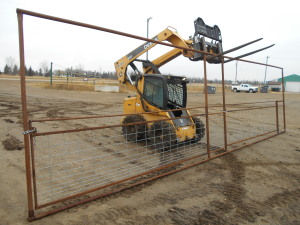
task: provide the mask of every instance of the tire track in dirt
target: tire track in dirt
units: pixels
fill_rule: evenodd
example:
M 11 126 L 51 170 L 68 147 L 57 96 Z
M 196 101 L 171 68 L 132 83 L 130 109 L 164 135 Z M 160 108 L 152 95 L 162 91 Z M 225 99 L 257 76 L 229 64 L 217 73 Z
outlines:
M 206 209 L 200 212 L 198 220 L 196 224 L 223 224 L 227 225 L 245 223 L 255 223 L 258 217 L 263 217 L 271 210 L 275 207 L 284 207 L 290 204 L 295 205 L 300 203 L 300 189 L 288 191 L 287 190 L 280 193 L 277 193 L 270 197 L 265 202 L 257 202 L 252 200 L 246 199 L 246 190 L 244 186 L 245 178 L 245 167 L 249 166 L 249 164 L 240 162 L 234 154 L 230 154 L 220 158 L 223 162 L 219 169 L 225 169 L 230 171 L 231 177 L 230 181 L 225 181 L 220 184 L 213 184 L 213 187 L 220 191 L 225 198 L 225 201 L 213 201 L 210 203 L 211 209 Z M 293 216 L 296 220 L 296 212 Z M 299 205 L 296 210 L 300 208 Z M 295 211 L 293 208 L 291 211 Z
M 102 111 L 111 108 L 115 105 L 108 103 L 100 103 L 95 104 L 94 102 L 84 102 L 80 101 L 72 102 L 66 100 L 58 99 L 60 100 L 50 99 L 46 100 L 42 98 L 30 98 L 28 101 L 28 110 L 30 117 L 34 117 L 39 115 L 43 118 L 45 117 L 54 118 L 61 117 L 67 112 L 69 116 L 74 113 L 81 115 L 93 115 L 98 114 L 100 108 Z M 0 105 L 1 111 L 0 116 L 2 117 L 7 116 L 11 116 L 21 118 L 21 104 L 20 97 L 18 96 L 9 95 L 9 98 L 1 93 L 0 98 Z
M 288 204 L 295 205 L 299 202 L 300 194 L 299 190 L 287 191 L 275 194 L 264 202 L 256 202 L 246 198 L 245 179 L 245 167 L 250 165 L 240 162 L 235 155 L 230 154 L 221 158 L 223 163 L 218 165 L 220 170 L 227 170 L 230 174 L 230 178 L 224 181 L 220 184 L 216 184 L 212 183 L 211 186 L 216 189 L 225 197 L 223 201 L 215 200 L 210 202 L 210 207 L 206 209 L 201 209 L 196 206 L 188 208 L 180 208 L 180 202 L 187 199 L 201 197 L 205 196 L 205 193 L 200 191 L 198 186 L 192 185 L 185 189 L 180 188 L 176 189 L 172 189 L 171 193 L 161 193 L 154 196 L 149 200 L 144 202 L 144 207 L 151 208 L 160 205 L 170 205 L 169 211 L 167 214 L 174 224 L 223 224 L 227 225 L 245 223 L 255 223 L 258 217 L 264 217 L 272 208 L 276 206 L 280 207 Z M 296 218 L 296 213 L 293 214 L 294 218 Z
M 96 213 L 94 218 L 93 219 L 83 220 L 73 223 L 77 225 L 86 224 L 99 224 L 104 225 L 109 224 L 127 225 L 146 224 L 164 224 L 165 219 L 161 216 L 157 215 L 156 216 L 140 215 L 137 214 L 138 210 L 136 208 L 125 206 L 121 207 L 117 207 L 109 208 L 105 210 L 100 213 Z
M 127 209 L 125 209 L 131 213 L 121 213 L 124 211 L 124 207 L 116 207 L 110 208 L 109 212 L 104 212 L 99 214 L 99 216 L 103 221 L 107 221 L 107 224 L 170 224 L 165 221 L 173 221 L 172 225 L 173 224 L 191 224 L 191 221 L 197 221 L 199 209 L 200 208 L 194 207 L 192 209 L 186 210 L 173 205 L 180 205 L 180 201 L 188 199 L 192 199 L 196 197 L 203 197 L 204 194 L 202 190 L 199 188 L 197 183 L 194 183 L 187 188 L 186 186 L 178 188 L 177 187 L 171 188 L 170 192 L 166 193 L 165 192 L 159 193 L 149 199 L 147 198 L 143 199 L 142 208 L 127 207 Z M 160 180 L 156 180 L 147 183 L 127 190 L 116 194 L 107 198 L 99 200 L 101 203 L 105 202 L 109 199 L 112 199 L 120 197 L 124 197 L 128 198 L 132 196 L 132 194 L 137 192 L 159 181 Z M 151 209 L 152 208 L 154 209 L 158 206 L 166 206 L 167 211 L 164 212 L 151 214 L 144 216 L 139 215 L 139 210 L 143 211 L 143 208 Z M 137 179 L 131 183 L 150 177 L 150 175 Z M 163 171 L 164 173 L 175 169 L 175 168 L 170 168 Z M 125 219 L 130 214 L 130 220 Z M 158 171 L 156 175 L 163 172 Z M 125 222 L 120 222 L 120 220 L 125 220 Z
M 132 207 L 114 207 L 96 215 L 99 221 L 107 221 L 102 224 L 166 224 L 166 221 L 172 221 L 172 224 L 178 224 L 182 225 L 187 224 L 198 224 L 200 208 L 196 206 L 188 209 L 184 209 L 179 207 L 181 201 L 189 199 L 193 199 L 196 197 L 202 197 L 206 194 L 203 190 L 199 189 L 198 182 L 190 183 L 188 189 L 185 185 L 183 186 L 171 188 L 170 192 L 165 192 L 159 193 L 149 199 L 144 199 L 143 204 L 143 208 L 155 208 L 158 206 L 165 206 L 168 210 L 164 212 L 151 214 L 146 216 L 139 215 L 139 209 Z M 112 199 L 120 197 L 130 197 L 134 193 L 157 182 L 157 180 L 130 189 L 106 198 L 99 200 L 102 203 L 107 201 L 108 199 Z M 222 217 L 215 215 L 207 210 L 204 210 L 205 215 L 201 215 L 209 219 L 210 223 L 209 224 L 226 224 L 226 222 Z M 151 175 L 138 179 L 131 182 L 135 182 L 149 177 Z M 129 216 L 135 220 L 127 219 L 128 214 Z M 211 223 L 212 218 L 216 223 Z M 169 171 L 176 168 L 169 168 Z M 95 221 L 89 221 L 91 224 Z M 226 209 L 225 205 L 222 209 Z M 78 224 L 82 224 L 79 221 Z
M 294 208 L 291 216 L 297 220 L 297 208 L 299 211 L 300 189 L 277 193 L 270 197 L 265 202 L 256 202 L 246 198 L 246 191 L 243 186 L 245 183 L 245 168 L 251 165 L 239 161 L 235 155 L 230 154 L 221 158 L 222 164 L 212 165 L 206 164 L 208 169 L 215 166 L 219 170 L 229 171 L 229 178 L 219 184 L 211 184 L 212 188 L 216 189 L 225 197 L 224 201 L 215 200 L 210 202 L 210 207 L 203 209 L 197 206 L 186 208 L 179 207 L 181 201 L 191 198 L 203 197 L 206 194 L 198 187 L 197 183 L 189 183 L 189 187 L 171 188 L 170 192 L 165 192 L 159 193 L 143 202 L 143 208 L 154 208 L 158 206 L 164 206 L 164 208 L 168 208 L 168 212 L 163 212 L 144 215 L 140 215 L 140 209 L 132 206 L 115 206 L 96 214 L 96 218 L 85 222 L 93 224 L 165 224 L 170 221 L 174 224 L 178 224 L 182 225 L 187 224 L 221 224 L 228 225 L 246 223 L 255 223 L 259 217 L 263 217 L 275 207 L 284 207 L 287 205 Z M 153 181 L 97 201 L 98 202 L 107 202 L 107 200 L 122 197 L 128 198 L 145 187 L 152 185 L 158 181 Z M 277 221 L 285 222 L 283 224 L 294 224 L 279 218 Z M 85 224 L 82 220 L 77 221 L 73 224 Z
M 275 214 L 272 216 L 281 224 L 299 224 L 299 220 L 297 220 L 299 216 L 300 208 L 300 189 L 295 189 L 297 190 L 290 190 L 292 191 L 287 190 L 280 193 L 276 193 L 270 197 L 265 201 L 261 204 L 268 210 L 273 209 L 278 207 L 283 211 L 285 215 L 289 215 L 287 219 L 286 216 L 279 216 Z
M 295 201 L 300 200 L 300 189 L 295 189 L 297 190 L 288 191 L 284 191 L 280 193 L 277 193 L 267 199 L 263 204 L 266 205 L 271 206 L 269 207 L 281 206 L 285 205 L 292 201 Z
M 206 209 L 200 212 L 198 219 L 197 224 L 239 224 L 242 222 L 254 223 L 257 217 L 265 215 L 265 211 L 258 208 L 256 204 L 246 203 L 246 190 L 244 186 L 245 180 L 245 165 L 240 161 L 237 158 L 234 154 L 229 154 L 225 156 L 220 158 L 223 162 L 220 166 L 221 169 L 229 171 L 230 175 L 229 179 L 219 184 L 212 184 L 212 187 L 217 189 L 226 199 L 223 201 L 219 201 L 217 200 L 210 202 L 211 209 Z
M 172 188 L 173 193 L 164 192 L 157 194 L 152 198 L 144 202 L 144 208 L 151 208 L 160 205 L 176 205 L 170 207 L 167 213 L 163 212 L 159 214 L 141 215 L 138 209 L 133 206 L 111 207 L 106 208 L 97 212 L 95 217 L 91 219 L 81 216 L 79 220 L 74 221 L 70 224 L 75 224 L 79 225 L 84 224 L 166 224 L 166 217 L 170 218 L 173 224 L 240 224 L 252 221 L 256 221 L 258 217 L 264 216 L 267 211 L 271 211 L 275 207 L 295 207 L 293 212 L 296 216 L 296 211 L 299 207 L 300 203 L 299 199 L 300 193 L 299 189 L 290 191 L 286 190 L 280 193 L 276 193 L 263 202 L 256 202 L 246 199 L 245 180 L 245 167 L 250 166 L 238 161 L 234 155 L 231 154 L 220 158 L 222 163 L 216 170 L 211 171 L 211 175 L 222 177 L 225 179 L 219 184 L 212 184 L 210 189 L 214 189 L 226 198 L 226 200 L 215 200 L 210 202 L 210 206 L 205 209 L 197 207 L 184 208 L 180 208 L 180 201 L 190 198 L 201 197 L 205 196 L 204 191 L 198 188 L 197 183 L 190 183 L 185 186 L 177 189 Z M 55 103 L 58 107 L 62 106 L 58 112 L 69 112 L 69 108 L 75 111 L 75 114 L 97 112 L 93 105 L 95 103 L 81 104 L 79 107 L 72 104 L 67 104 L 63 107 L 63 103 L 60 101 Z M 145 187 L 148 187 L 157 181 L 154 181 L 128 190 L 112 196 L 106 199 L 114 199 L 125 196 L 131 197 L 132 193 L 136 193 Z M 42 113 L 36 109 L 42 110 L 43 116 L 45 116 L 48 110 L 53 110 L 47 106 L 39 108 L 38 104 L 49 104 L 41 102 L 36 105 L 32 112 Z M 199 166 L 199 171 L 206 167 L 213 168 L 216 164 L 212 162 L 211 167 L 205 166 Z M 229 172 L 229 179 L 225 180 L 228 176 L 223 173 L 218 174 L 222 170 Z M 281 224 L 293 224 L 283 220 Z M 14 110 L 19 113 L 20 109 L 11 109 Z M 88 206 L 80 206 L 81 209 Z M 80 127 L 81 124 L 74 125 Z M 85 109 L 80 111 L 83 107 Z

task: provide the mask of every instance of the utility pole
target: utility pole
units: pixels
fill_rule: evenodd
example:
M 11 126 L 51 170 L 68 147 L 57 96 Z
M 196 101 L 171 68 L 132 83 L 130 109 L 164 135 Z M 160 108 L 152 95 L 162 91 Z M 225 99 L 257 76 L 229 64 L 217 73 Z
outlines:
M 72 68 L 71 66 L 70 75 L 72 78 Z M 69 79 L 68 78 L 67 83 L 69 83 Z
M 52 88 L 52 68 L 53 62 L 51 62 L 50 73 L 50 84 Z
M 266 80 L 267 68 L 268 62 L 268 58 L 270 58 L 268 55 L 266 58 L 266 66 L 265 71 L 264 84 L 266 84 Z
M 147 38 L 149 38 L 149 22 L 151 18 L 152 20 L 152 17 L 148 17 L 150 18 L 147 18 Z M 148 50 L 146 53 L 146 60 L 148 60 Z
M 238 60 L 236 62 L 236 69 L 235 82 L 235 86 L 237 83 L 237 72 Z

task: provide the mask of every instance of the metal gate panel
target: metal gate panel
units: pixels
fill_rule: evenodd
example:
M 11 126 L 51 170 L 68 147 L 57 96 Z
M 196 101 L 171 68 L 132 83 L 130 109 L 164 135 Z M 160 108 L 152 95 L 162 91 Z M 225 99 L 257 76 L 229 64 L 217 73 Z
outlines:
M 71 122 L 79 119 L 90 120 L 105 120 L 112 118 L 118 122 L 123 115 L 96 116 L 90 117 L 30 120 L 27 108 L 25 73 L 24 38 L 23 29 L 23 15 L 27 15 L 88 28 L 100 31 L 155 43 L 175 48 L 202 53 L 204 70 L 204 91 L 207 90 L 207 83 L 206 58 L 210 53 L 193 49 L 189 49 L 101 27 L 18 9 L 19 38 L 20 54 L 20 72 L 25 153 L 26 180 L 28 205 L 28 219 L 32 221 L 110 194 L 183 170 L 231 152 L 238 149 L 274 136 L 286 131 L 285 112 L 285 99 L 283 90 L 281 100 L 271 102 L 229 105 L 225 101 L 225 88 L 224 59 L 235 60 L 281 69 L 283 84 L 283 68 L 275 66 L 219 55 L 221 59 L 222 83 L 222 105 L 218 107 L 211 107 L 208 102 L 208 93 L 205 91 L 204 106 L 200 107 L 194 111 L 192 116 L 200 117 L 205 125 L 205 134 L 200 141 L 193 140 L 179 143 L 170 135 L 162 133 L 165 143 L 169 143 L 165 149 L 156 148 L 162 144 L 149 139 L 145 129 L 146 139 L 133 142 L 128 142 L 122 133 L 120 124 L 105 125 L 96 127 L 88 126 L 76 129 L 54 130 L 50 127 L 45 130 L 40 130 L 39 123 L 50 123 L 54 121 L 58 123 L 67 120 Z M 264 115 L 258 122 L 257 114 Z M 165 129 L 172 130 L 171 126 Z

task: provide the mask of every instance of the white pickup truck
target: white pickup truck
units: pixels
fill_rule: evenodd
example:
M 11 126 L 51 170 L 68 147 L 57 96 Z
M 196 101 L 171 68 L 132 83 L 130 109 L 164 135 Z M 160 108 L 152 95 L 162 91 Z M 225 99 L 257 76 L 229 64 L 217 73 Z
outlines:
M 231 88 L 233 92 L 238 92 L 243 91 L 247 92 L 252 93 L 258 92 L 258 87 L 253 86 L 249 84 L 241 84 L 238 86 L 232 86 L 232 88 Z

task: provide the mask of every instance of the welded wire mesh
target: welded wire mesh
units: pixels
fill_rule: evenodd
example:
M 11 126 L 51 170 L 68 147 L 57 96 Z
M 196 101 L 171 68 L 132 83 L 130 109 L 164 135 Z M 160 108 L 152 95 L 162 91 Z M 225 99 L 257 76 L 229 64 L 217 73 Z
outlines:
M 38 136 L 34 137 L 34 160 L 37 200 L 39 205 L 45 204 L 103 187 L 106 187 L 144 175 L 152 171 L 168 167 L 177 163 L 179 167 L 182 162 L 200 156 L 207 156 L 207 151 L 224 150 L 226 141 L 229 147 L 235 148 L 240 141 L 243 145 L 242 141 L 277 130 L 276 115 L 276 107 L 269 105 L 264 107 L 255 105 L 238 106 L 229 106 L 227 112 L 223 112 L 220 107 L 210 108 L 208 117 L 209 127 L 206 127 L 206 116 L 193 116 L 188 124 L 194 127 L 194 135 L 189 137 L 185 127 L 176 127 L 176 123 L 171 120 L 166 120 L 148 123 L 144 121 L 140 122 L 132 121 L 127 124 L 103 127 L 97 129 L 68 132 Z M 91 125 L 99 122 L 88 120 L 87 124 Z M 106 123 L 111 123 L 106 119 Z M 69 121 L 69 125 L 73 123 Z
M 214 150 L 223 149 L 225 148 L 224 143 L 225 145 L 224 138 L 224 117 L 223 113 L 218 113 L 220 114 L 209 115 L 209 150 L 214 151 Z M 220 107 L 216 110 L 220 111 Z M 210 111 L 214 111 L 213 109 Z
M 244 109 L 241 109 L 241 106 L 237 107 L 231 107 L 226 116 L 227 122 L 227 141 L 228 145 L 234 144 L 239 141 L 246 140 L 262 135 L 269 132 L 276 131 L 276 109 L 275 105 L 260 105 L 258 106 L 244 106 Z
M 180 106 L 183 106 L 184 104 L 184 96 L 183 85 L 180 83 L 169 83 L 167 84 L 168 92 L 168 96 L 169 100 L 175 103 Z
M 205 154 L 206 149 L 200 138 L 188 140 L 181 143 L 177 141 L 173 125 L 169 122 L 164 121 L 160 121 L 154 130 L 145 128 L 145 130 L 138 129 L 139 125 L 132 125 L 133 129 L 122 129 L 110 128 L 72 133 L 57 134 L 35 137 L 34 141 L 35 149 L 35 163 L 36 183 L 38 202 L 40 205 L 73 195 L 135 176 L 157 168 L 162 167 L 181 160 L 201 154 Z
M 276 108 L 278 109 L 277 113 L 278 119 L 277 117 L 278 126 L 278 130 L 279 132 L 283 132 L 284 130 L 284 117 L 285 119 L 284 115 L 283 102 L 279 101 L 277 104 L 278 107 Z

